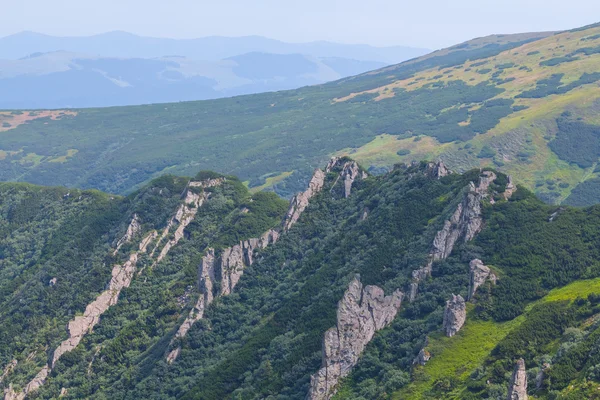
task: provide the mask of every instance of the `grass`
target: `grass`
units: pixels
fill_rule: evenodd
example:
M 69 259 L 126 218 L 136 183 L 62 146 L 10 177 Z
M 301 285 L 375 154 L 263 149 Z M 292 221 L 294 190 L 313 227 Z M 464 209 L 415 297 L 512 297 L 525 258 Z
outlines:
M 68 159 L 74 156 L 78 151 L 77 149 L 68 149 L 66 155 L 61 156 L 48 160 L 48 162 L 60 163 L 64 163 L 68 161 Z
M 415 376 L 419 376 L 420 378 L 394 394 L 392 398 L 396 400 L 421 399 L 432 389 L 436 381 L 443 378 L 456 378 L 463 384 L 472 372 L 483 363 L 490 353 L 505 336 L 520 325 L 527 318 L 527 314 L 536 304 L 543 303 L 568 300 L 572 301 L 579 297 L 586 297 L 590 294 L 600 294 L 600 277 L 596 279 L 577 281 L 561 288 L 554 289 L 541 299 L 528 305 L 524 314 L 510 321 L 501 323 L 471 319 L 472 312 L 468 313 L 467 321 L 459 333 L 451 338 L 445 337 L 441 332 L 431 336 L 427 349 L 432 355 L 431 360 L 423 367 L 418 367 Z M 451 399 L 458 395 L 464 388 L 460 384 L 455 392 L 450 393 L 444 398 Z
M 440 144 L 435 138 L 426 136 L 412 137 L 399 140 L 396 136 L 387 134 L 381 134 L 376 137 L 370 142 L 358 148 L 347 148 L 331 155 L 340 156 L 349 156 L 365 166 L 389 166 L 399 162 L 409 162 L 413 160 L 435 159 L 443 150 L 452 147 L 451 143 Z M 396 153 L 402 149 L 411 151 L 408 155 L 401 156 Z
M 253 187 L 249 189 L 250 193 L 255 193 L 266 189 L 271 187 L 276 184 L 284 180 L 291 175 L 292 175 L 293 171 L 287 171 L 289 172 L 284 172 L 278 175 L 267 178 L 266 177 L 266 182 L 262 185 L 254 187 Z M 247 185 L 249 183 L 247 182 L 243 182 Z

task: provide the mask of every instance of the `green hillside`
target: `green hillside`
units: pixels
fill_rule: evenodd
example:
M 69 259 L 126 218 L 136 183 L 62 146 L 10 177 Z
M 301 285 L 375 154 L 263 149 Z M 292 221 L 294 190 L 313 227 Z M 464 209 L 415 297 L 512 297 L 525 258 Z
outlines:
M 596 170 L 599 151 L 596 146 L 599 123 L 597 116 L 600 72 L 600 26 L 591 26 L 568 32 L 494 36 L 477 39 L 401 64 L 328 84 L 288 91 L 208 101 L 116 108 L 0 113 L 0 180 L 94 188 L 114 193 L 129 193 L 152 178 L 164 173 L 188 175 L 199 169 L 211 169 L 237 175 L 251 187 L 274 187 L 278 193 L 288 196 L 305 186 L 312 170 L 334 154 L 350 154 L 369 168 L 388 168 L 399 161 L 441 158 L 454 170 L 464 171 L 481 166 L 492 166 L 508 173 L 549 203 L 589 204 L 597 202 L 600 185 Z
M 392 172 L 379 176 L 354 175 L 350 194 L 340 179 L 356 164 L 342 157 L 314 179 L 308 206 L 289 230 L 280 227 L 288 205 L 272 193 L 250 193 L 238 178 L 203 171 L 191 179 L 164 175 L 124 198 L 97 192 L 8 183 L 0 185 L 0 385 L 7 400 L 27 391 L 27 398 L 118 399 L 305 399 L 313 376 L 322 365 L 323 334 L 336 325 L 337 306 L 352 282 L 378 286 L 387 296 L 399 289 L 406 294 L 415 280 L 413 272 L 431 259 L 432 243 L 444 229 L 456 229 L 458 241 L 448 248 L 448 256 L 433 260 L 431 275 L 419 280 L 417 297 L 411 303 L 405 295 L 397 313 L 367 340 L 349 374 L 336 383 L 337 399 L 453 398 L 465 400 L 505 397 L 515 359 L 524 358 L 530 378 L 529 393 L 537 399 L 593 398 L 598 387 L 600 291 L 600 207 L 576 208 L 545 205 L 523 186 L 511 189 L 506 175 L 488 170 L 447 175 L 435 164 L 398 165 Z M 456 293 L 468 298 L 471 260 L 480 259 L 497 275 L 497 283 L 484 282 L 466 305 L 466 322 L 453 338 L 442 333 L 445 302 Z M 274 230 L 280 233 L 277 240 L 256 248 L 232 292 L 223 291 L 233 270 L 225 265 L 213 275 L 204 273 L 208 257 L 228 258 L 234 246 Z M 81 335 L 74 346 L 57 358 L 60 347 L 74 338 L 74 321 L 84 321 L 102 297 L 117 289 L 117 297 Z M 129 283 L 114 290 L 121 269 L 130 265 Z M 432 355 L 424 367 L 412 362 L 423 347 Z M 216 295 L 197 318 L 200 302 L 209 293 Z M 455 225 L 445 223 L 467 207 L 469 211 Z M 48 372 L 35 389 L 28 389 L 45 367 Z M 543 367 L 544 377 L 536 388 L 535 376 Z M 182 336 L 177 334 L 192 316 L 190 327 Z

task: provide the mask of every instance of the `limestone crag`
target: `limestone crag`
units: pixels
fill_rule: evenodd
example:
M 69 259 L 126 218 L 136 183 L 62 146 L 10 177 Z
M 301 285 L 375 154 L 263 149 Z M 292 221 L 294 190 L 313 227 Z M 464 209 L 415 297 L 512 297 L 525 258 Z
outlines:
M 199 280 L 198 285 L 200 290 L 200 294 L 196 303 L 184 321 L 180 326 L 173 339 L 172 343 L 176 340 L 185 337 L 187 333 L 191 328 L 193 324 L 203 318 L 206 307 L 212 303 L 214 299 L 213 289 L 215 281 L 215 254 L 214 249 L 209 248 L 202 260 L 199 270 Z M 170 364 L 176 360 L 182 348 L 178 346 L 167 353 L 167 362 Z
M 492 272 L 490 268 L 484 265 L 482 261 L 478 259 L 474 259 L 469 263 L 470 269 L 470 276 L 469 291 L 467 300 L 471 300 L 475 294 L 478 288 L 488 280 L 495 284 L 497 280 L 496 275 Z
M 5 393 L 4 400 L 24 400 L 27 395 L 35 391 L 44 384 L 50 372 L 50 367 L 46 364 L 38 373 L 26 386 L 23 391 L 19 392 L 14 391 L 12 385 L 5 389 Z
M 347 161 L 338 157 L 332 157 L 328 163 L 324 172 L 320 169 L 316 169 L 306 191 L 300 193 L 294 196 L 290 202 L 290 206 L 282 224 L 283 228 L 283 232 L 287 232 L 297 221 L 302 213 L 308 205 L 311 198 L 322 190 L 325 182 L 326 174 L 331 172 L 335 169 L 339 168 L 340 172 L 333 186 L 337 184 L 338 180 L 342 179 L 344 183 L 344 194 L 346 198 L 350 196 L 352 186 L 356 178 L 360 176 L 361 180 L 367 178 L 367 174 L 363 171 L 361 171 L 359 165 L 354 161 Z
M 426 174 L 431 177 L 434 178 L 439 179 L 448 175 L 452 173 L 452 171 L 447 168 L 441 160 L 436 163 L 432 162 L 428 163 L 426 169 Z
M 453 337 L 463 326 L 466 320 L 466 303 L 463 297 L 459 295 L 452 295 L 451 299 L 447 301 L 443 319 L 443 329 L 447 337 Z
M 496 179 L 496 175 L 490 171 L 482 171 L 479 182 L 477 186 L 472 182 L 469 183 L 468 190 L 463 199 L 458 205 L 455 211 L 449 219 L 445 221 L 441 230 L 436 233 L 432 245 L 427 261 L 423 266 L 412 272 L 412 281 L 410 286 L 409 301 L 414 301 L 417 294 L 419 282 L 432 275 L 433 262 L 446 259 L 452 252 L 456 243 L 462 238 L 464 242 L 470 241 L 480 232 L 483 227 L 483 221 L 481 213 L 482 202 L 488 195 L 489 185 Z
M 130 242 L 135 236 L 141 232 L 142 227 L 139 221 L 137 214 L 134 215 L 123 237 L 118 241 L 115 249 L 112 255 L 116 255 L 122 246 L 126 243 Z
M 323 187 L 325 179 L 325 174 L 321 169 L 316 169 L 306 191 L 298 194 L 291 199 L 289 209 L 283 221 L 283 231 L 286 232 L 296 223 L 300 216 L 309 204 L 309 200 L 320 191 Z
M 507 177 L 508 181 L 505 191 L 503 194 L 504 199 L 507 200 L 511 198 L 514 193 L 515 191 L 516 193 L 517 188 L 513 181 L 512 177 L 510 175 Z
M 352 186 L 356 178 L 360 176 L 361 179 L 366 179 L 367 175 L 366 172 L 360 170 L 359 164 L 355 161 L 349 161 L 343 160 L 338 157 L 332 157 L 326 167 L 325 172 L 327 173 L 331 172 L 335 169 L 339 169 L 340 172 L 336 180 L 332 186 L 333 189 L 339 180 L 342 179 L 344 184 L 344 194 L 345 198 L 350 197 Z
M 348 375 L 357 362 L 362 352 L 378 330 L 382 329 L 391 323 L 396 315 L 401 305 L 403 294 L 398 290 L 391 295 L 385 296 L 383 289 L 376 286 L 369 286 L 363 287 L 358 277 L 351 282 L 342 299 L 338 304 L 336 326 L 328 330 L 324 335 L 322 368 L 311 377 L 311 383 L 307 399 L 314 400 L 330 399 L 335 393 L 340 379 Z
M 17 400 L 24 399 L 27 394 L 38 389 L 45 381 L 51 370 L 62 355 L 74 349 L 99 321 L 102 314 L 109 308 L 117 303 L 121 290 L 130 286 L 136 271 L 136 265 L 140 255 L 147 252 L 148 247 L 158 235 L 156 231 L 151 231 L 141 240 L 137 251 L 131 254 L 125 263 L 113 266 L 110 281 L 106 290 L 96 297 L 92 303 L 88 304 L 83 314 L 70 321 L 67 326 L 68 338 L 61 343 L 53 352 L 52 359 L 25 388 L 22 392 L 16 393 L 12 389 L 5 391 L 4 400 Z M 159 255 L 154 261 L 153 265 L 160 261 L 168 252 L 183 236 L 183 230 L 193 220 L 198 208 L 208 196 L 197 194 L 188 189 L 192 185 L 188 185 L 183 197 L 185 203 L 179 207 L 163 232 L 161 239 L 167 236 L 173 226 L 178 225 L 173 239 L 166 243 Z M 211 184 L 221 184 L 223 179 L 204 182 L 196 182 L 193 186 L 206 187 Z M 136 231 L 140 225 L 138 218 L 135 215 L 130 226 L 132 232 Z M 150 256 L 152 257 L 157 247 L 158 243 Z
M 508 391 L 508 400 L 528 400 L 527 389 L 527 375 L 524 361 L 522 358 L 517 361 L 509 386 Z
M 279 232 L 271 229 L 258 238 L 253 238 L 242 241 L 238 244 L 223 250 L 220 257 L 216 259 L 214 249 L 210 248 L 206 251 L 199 269 L 199 279 L 198 284 L 200 295 L 197 302 L 176 333 L 171 343 L 178 339 L 185 337 L 190 328 L 198 321 L 203 318 L 204 311 L 213 301 L 216 296 L 227 296 L 232 292 L 243 274 L 245 268 L 253 264 L 255 250 L 265 248 L 279 240 Z M 170 365 L 176 360 L 181 350 L 180 345 L 167 353 L 167 361 Z M 214 294 L 214 288 L 218 278 L 220 282 L 220 293 Z

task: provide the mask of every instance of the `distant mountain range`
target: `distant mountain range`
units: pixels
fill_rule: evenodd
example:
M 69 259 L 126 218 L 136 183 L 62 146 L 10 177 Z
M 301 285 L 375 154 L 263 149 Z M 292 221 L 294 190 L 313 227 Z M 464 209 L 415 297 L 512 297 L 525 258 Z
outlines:
M 288 43 L 259 36 L 231 37 L 214 36 L 195 39 L 176 39 L 144 37 L 121 31 L 115 31 L 97 35 L 84 37 L 56 37 L 33 32 L 23 32 L 0 39 L 0 59 L 19 59 L 37 52 L 66 51 L 107 57 L 136 58 L 153 58 L 177 55 L 199 60 L 215 61 L 247 53 L 257 52 L 279 54 L 301 54 L 319 57 L 335 57 L 366 61 L 376 61 L 388 64 L 398 63 L 431 52 L 427 49 L 402 46 L 378 47 L 361 44 L 343 44 L 323 41 L 304 43 Z
M 25 32 L 0 39 L 0 109 L 37 108 L 96 107 L 211 99 L 238 95 L 282 90 L 323 83 L 358 74 L 424 54 L 429 50 L 403 47 L 380 48 L 364 45 L 349 45 L 326 42 L 292 44 L 260 37 L 246 37 L 236 38 L 214 37 L 189 40 L 146 38 L 122 32 L 114 32 L 88 37 L 55 37 L 29 32 Z
M 321 58 L 298 54 L 247 53 L 218 61 L 202 61 L 176 56 L 149 59 L 137 58 L 103 58 L 62 51 L 35 54 L 19 60 L 0 60 L 0 109 L 30 109 L 45 108 L 98 107 L 157 103 L 212 99 L 237 95 L 290 89 L 327 82 L 382 67 L 384 63 L 335 58 Z

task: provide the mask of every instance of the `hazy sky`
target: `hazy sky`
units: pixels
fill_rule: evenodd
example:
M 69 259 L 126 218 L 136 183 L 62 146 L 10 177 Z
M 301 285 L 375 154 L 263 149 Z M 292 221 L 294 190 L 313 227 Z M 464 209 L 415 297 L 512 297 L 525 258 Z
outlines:
M 142 35 L 159 37 L 188 38 L 215 35 L 231 36 L 258 35 L 294 42 L 321 40 L 379 45 L 408 45 L 432 48 L 440 48 L 486 34 L 567 29 L 600 21 L 600 0 L 340 0 L 87 0 L 1 0 L 0 15 L 0 37 L 26 30 L 56 35 L 88 35 L 114 30 L 123 30 Z

